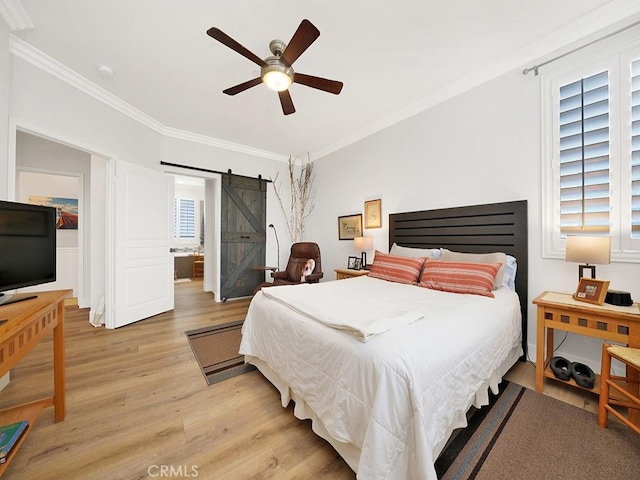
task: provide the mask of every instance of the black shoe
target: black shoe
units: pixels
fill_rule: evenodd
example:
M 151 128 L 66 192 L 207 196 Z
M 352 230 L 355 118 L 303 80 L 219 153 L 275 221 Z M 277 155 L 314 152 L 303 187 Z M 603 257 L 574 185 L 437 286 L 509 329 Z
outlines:
M 564 358 L 559 356 L 557 357 L 553 357 L 551 361 L 550 367 L 555 377 L 562 380 L 569 380 L 571 376 L 571 362 Z
M 571 374 L 575 380 L 578 385 L 585 388 L 593 388 L 595 380 L 595 374 L 591 368 L 584 364 L 576 362 L 571 363 Z

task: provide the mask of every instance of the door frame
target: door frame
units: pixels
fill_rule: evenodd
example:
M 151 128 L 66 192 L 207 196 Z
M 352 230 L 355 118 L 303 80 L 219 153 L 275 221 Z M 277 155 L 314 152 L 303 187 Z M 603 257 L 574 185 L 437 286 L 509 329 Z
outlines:
M 18 131 L 33 135 L 89 154 L 104 159 L 107 164 L 107 169 L 112 170 L 111 166 L 113 155 L 73 138 L 69 138 L 56 132 L 36 124 L 13 116 L 9 116 L 8 123 L 8 142 L 6 181 L 6 198 L 15 201 L 16 197 L 17 163 L 17 153 L 16 148 Z M 78 249 L 79 265 L 83 266 L 82 271 L 78 272 L 78 288 L 83 288 L 83 295 L 88 296 L 90 310 L 94 313 L 100 309 L 100 302 L 96 302 L 96 292 L 91 292 L 91 283 L 89 287 L 89 292 L 84 291 L 83 285 L 85 281 L 86 269 L 92 267 L 84 262 L 84 244 L 79 241 Z M 104 301 L 107 306 L 111 297 L 106 279 L 105 284 Z M 105 237 L 105 259 L 109 247 Z M 83 195 L 87 194 L 83 184 Z M 107 317 L 107 311 L 105 307 L 105 322 Z M 105 265 L 105 276 L 107 273 L 107 265 Z
M 220 292 L 220 234 L 220 220 L 221 176 L 219 173 L 209 172 L 202 170 L 194 170 L 177 167 L 169 165 L 162 165 L 161 169 L 164 173 L 183 176 L 189 176 L 197 178 L 203 178 L 205 181 L 205 244 L 203 253 L 205 261 L 204 268 L 203 291 L 214 293 L 214 299 L 217 303 L 221 301 Z

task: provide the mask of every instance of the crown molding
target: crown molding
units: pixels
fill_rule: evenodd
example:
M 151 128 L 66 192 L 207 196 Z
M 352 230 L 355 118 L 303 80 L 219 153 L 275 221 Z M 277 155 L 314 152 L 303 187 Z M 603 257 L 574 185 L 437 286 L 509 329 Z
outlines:
M 33 24 L 27 14 L 20 0 L 0 0 L 0 16 L 2 16 L 9 27 L 10 31 L 14 31 L 30 29 L 34 28 Z
M 288 156 L 243 145 L 166 126 L 99 86 L 67 67 L 63 64 L 15 36 L 10 34 L 10 53 L 24 60 L 78 90 L 86 94 L 139 123 L 162 135 L 191 142 L 198 143 L 236 152 L 278 161 L 288 161 Z
M 227 141 L 199 134 L 168 127 L 164 127 L 162 135 L 179 139 L 194 143 L 198 143 L 223 149 L 251 155 L 273 160 L 287 162 L 289 157 L 285 155 L 253 148 L 248 146 Z

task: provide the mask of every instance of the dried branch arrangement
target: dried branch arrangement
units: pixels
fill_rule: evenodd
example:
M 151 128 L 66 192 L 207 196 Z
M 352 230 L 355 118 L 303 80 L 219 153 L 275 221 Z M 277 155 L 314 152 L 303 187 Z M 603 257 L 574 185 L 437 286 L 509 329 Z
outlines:
M 289 233 L 292 243 L 303 241 L 305 233 L 305 224 L 306 218 L 310 215 L 314 208 L 313 197 L 315 193 L 313 190 L 313 183 L 314 179 L 313 170 L 313 165 L 308 154 L 307 160 L 301 163 L 300 167 L 296 169 L 296 162 L 294 158 L 290 156 L 288 161 L 288 165 L 290 188 L 290 195 L 289 208 L 287 209 L 281 193 L 282 181 L 277 183 L 279 172 L 273 180 L 274 190 L 286 220 Z

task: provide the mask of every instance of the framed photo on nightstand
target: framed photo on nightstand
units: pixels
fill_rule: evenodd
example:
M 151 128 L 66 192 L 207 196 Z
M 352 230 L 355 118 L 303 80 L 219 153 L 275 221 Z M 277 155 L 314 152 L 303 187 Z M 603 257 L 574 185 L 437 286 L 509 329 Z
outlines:
M 599 305 L 603 305 L 608 288 L 610 282 L 591 278 L 583 277 L 580 281 L 576 291 L 573 297 L 576 300 Z

